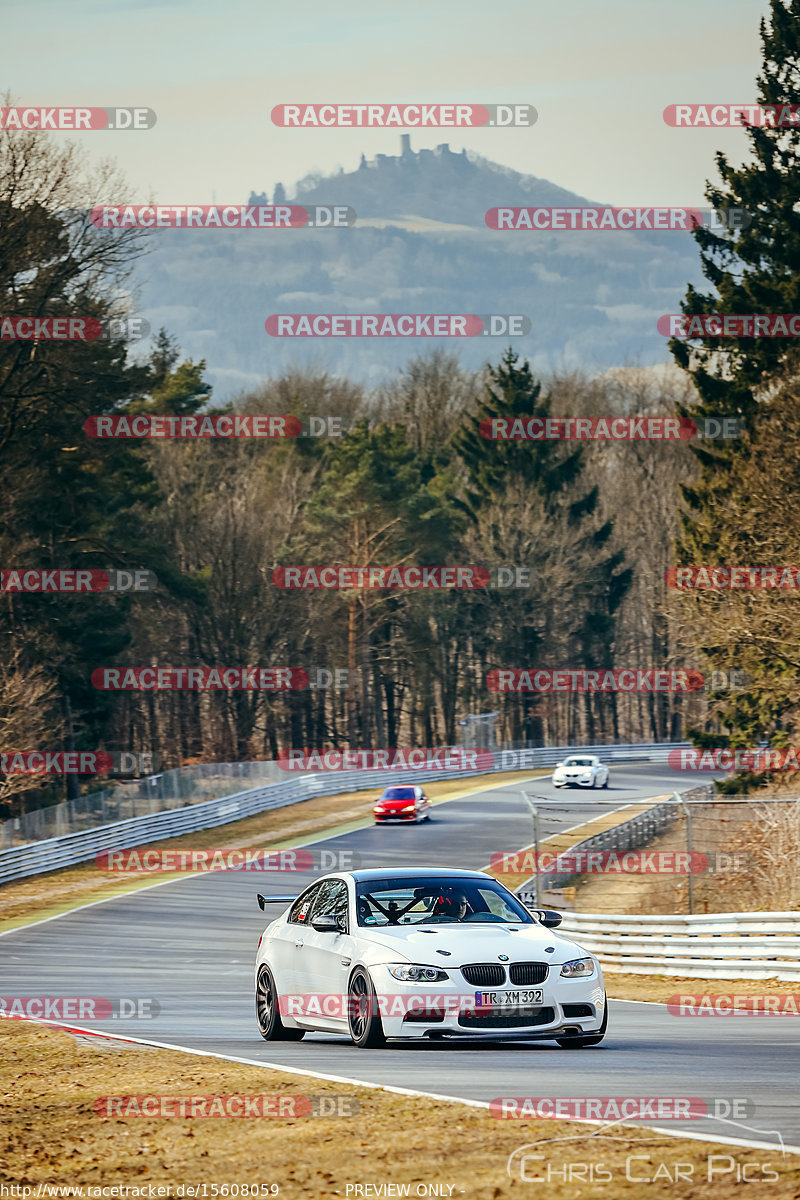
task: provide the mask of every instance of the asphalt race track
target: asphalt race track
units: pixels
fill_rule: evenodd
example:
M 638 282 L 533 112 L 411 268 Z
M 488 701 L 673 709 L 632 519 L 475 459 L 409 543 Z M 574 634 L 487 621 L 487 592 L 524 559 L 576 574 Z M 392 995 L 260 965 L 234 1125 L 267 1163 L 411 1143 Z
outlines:
M 780 1134 L 789 1146 L 800 1146 L 800 1108 L 796 1099 L 800 1065 L 800 1020 L 794 1018 L 672 1017 L 665 1006 L 612 1001 L 609 1033 L 600 1048 L 566 1052 L 553 1043 L 461 1042 L 394 1043 L 380 1051 L 362 1051 L 336 1035 L 308 1034 L 300 1044 L 264 1043 L 254 1021 L 252 967 L 258 938 L 266 922 L 255 901 L 256 890 L 294 895 L 311 880 L 311 874 L 271 875 L 230 871 L 192 875 L 5 934 L 0 939 L 0 993 L 5 996 L 153 997 L 161 1008 L 156 1018 L 75 1022 L 97 1029 L 314 1071 L 486 1102 L 500 1096 L 574 1097 L 635 1096 L 750 1098 L 756 1113 L 737 1124 L 716 1117 L 668 1125 L 699 1134 L 769 1143 L 780 1153 Z M 361 866 L 438 865 L 480 869 L 494 852 L 516 850 L 532 841 L 531 818 L 514 785 L 499 785 L 464 799 L 435 806 L 430 824 L 359 829 L 315 844 L 315 848 L 356 851 Z M 525 787 L 563 803 L 563 810 L 542 816 L 542 834 L 572 827 L 593 816 L 593 798 L 626 803 L 710 781 L 708 772 L 678 774 L 658 764 L 614 767 L 608 790 L 589 794 L 555 790 L 546 778 Z M 716 991 L 736 991 L 736 983 L 721 981 Z

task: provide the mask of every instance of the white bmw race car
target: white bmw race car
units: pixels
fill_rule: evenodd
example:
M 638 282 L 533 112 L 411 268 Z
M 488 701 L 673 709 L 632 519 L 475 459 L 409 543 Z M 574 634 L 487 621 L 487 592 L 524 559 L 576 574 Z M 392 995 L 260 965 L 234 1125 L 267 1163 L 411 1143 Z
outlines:
M 609 777 L 609 768 L 601 762 L 598 757 L 585 754 L 569 756 L 563 762 L 556 764 L 552 777 L 552 782 L 555 787 L 573 786 L 597 788 L 598 787 L 607 788 Z
M 299 897 L 258 896 L 259 905 L 290 902 L 287 910 L 267 926 L 259 941 L 255 970 L 256 1013 L 259 1030 L 265 1040 L 299 1041 L 309 1030 L 348 1034 L 358 1047 L 381 1047 L 387 1038 L 415 1039 L 461 1036 L 476 1038 L 555 1039 L 563 1048 L 585 1048 L 602 1042 L 607 1022 L 605 989 L 598 959 L 576 944 L 552 931 L 562 921 L 558 912 L 528 910 L 506 887 L 485 873 L 432 868 L 389 868 L 332 873 L 314 882 Z

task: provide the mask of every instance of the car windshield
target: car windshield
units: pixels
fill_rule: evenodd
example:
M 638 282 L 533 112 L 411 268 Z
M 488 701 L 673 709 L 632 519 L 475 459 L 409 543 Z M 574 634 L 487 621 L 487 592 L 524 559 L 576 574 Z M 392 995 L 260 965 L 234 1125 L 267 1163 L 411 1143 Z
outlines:
M 565 766 L 576 766 L 591 767 L 594 761 L 590 758 L 570 758 L 565 761 Z
M 419 877 L 403 878 L 384 877 L 358 882 L 356 888 L 357 921 L 360 926 L 500 923 L 507 924 L 531 924 L 533 919 L 521 903 L 494 881 L 420 875 Z
M 413 787 L 391 787 L 384 790 L 381 800 L 413 800 L 415 796 Z

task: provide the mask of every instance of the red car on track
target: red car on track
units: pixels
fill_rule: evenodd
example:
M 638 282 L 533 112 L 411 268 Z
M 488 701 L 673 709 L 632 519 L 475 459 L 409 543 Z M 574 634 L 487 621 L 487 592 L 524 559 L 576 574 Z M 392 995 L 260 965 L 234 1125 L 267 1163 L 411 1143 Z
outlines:
M 374 806 L 373 813 L 375 823 L 398 822 L 412 822 L 417 823 L 430 820 L 429 800 L 420 786 L 397 785 L 386 788 Z

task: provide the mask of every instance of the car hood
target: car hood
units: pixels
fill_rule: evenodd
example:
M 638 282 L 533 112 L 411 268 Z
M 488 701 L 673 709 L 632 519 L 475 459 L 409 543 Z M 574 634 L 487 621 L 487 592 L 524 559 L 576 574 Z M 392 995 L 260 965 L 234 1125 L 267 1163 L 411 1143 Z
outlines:
M 365 927 L 359 929 L 358 938 L 386 952 L 385 961 L 403 961 L 439 966 L 443 969 L 452 968 L 475 962 L 499 962 L 501 954 L 508 955 L 508 962 L 541 961 L 558 963 L 589 954 L 574 942 L 538 925 L 512 927 L 515 931 L 494 924 L 481 927 L 477 925 L 455 929 L 444 925 L 431 927 L 427 932 L 424 928 L 401 927 L 373 929 Z M 449 955 L 439 954 L 438 950 L 449 951 Z

